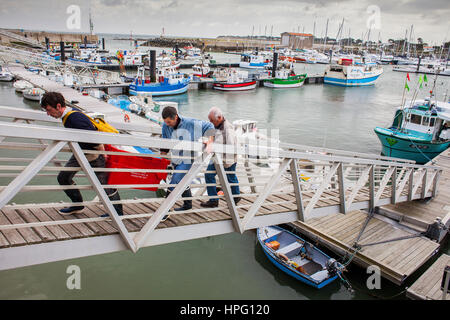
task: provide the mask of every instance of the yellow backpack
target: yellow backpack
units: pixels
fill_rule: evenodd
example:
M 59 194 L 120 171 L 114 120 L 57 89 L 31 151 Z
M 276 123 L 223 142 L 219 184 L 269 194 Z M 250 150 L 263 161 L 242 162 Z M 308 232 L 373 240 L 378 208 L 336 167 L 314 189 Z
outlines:
M 74 110 L 70 111 L 64 116 L 62 120 L 64 125 L 69 115 L 75 112 L 79 112 L 82 113 L 89 118 L 92 124 L 96 127 L 98 131 L 106 132 L 119 133 L 119 131 L 115 128 L 109 124 L 103 119 L 99 118 L 92 118 L 89 116 L 80 111 L 76 111 Z

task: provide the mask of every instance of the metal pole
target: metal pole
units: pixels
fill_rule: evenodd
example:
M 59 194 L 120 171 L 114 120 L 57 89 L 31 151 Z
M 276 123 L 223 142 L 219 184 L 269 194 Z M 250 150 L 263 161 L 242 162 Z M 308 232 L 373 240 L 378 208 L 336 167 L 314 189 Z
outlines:
M 60 56 L 61 62 L 64 62 L 65 60 L 65 46 L 63 41 L 61 41 L 60 44 Z
M 156 51 L 154 50 L 150 50 L 150 60 L 149 64 L 150 70 L 150 81 L 152 82 L 156 82 Z

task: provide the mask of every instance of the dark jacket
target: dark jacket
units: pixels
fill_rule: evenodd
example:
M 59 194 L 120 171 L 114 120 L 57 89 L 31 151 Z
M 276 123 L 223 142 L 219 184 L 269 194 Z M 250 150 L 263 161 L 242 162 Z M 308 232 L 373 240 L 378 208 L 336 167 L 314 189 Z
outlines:
M 64 124 L 64 127 L 68 128 L 77 129 L 97 131 L 97 128 L 93 125 L 91 121 L 86 115 L 81 112 L 72 112 L 67 118 Z M 98 149 L 99 144 L 85 143 L 79 143 L 80 147 L 83 149 L 89 150 L 93 150 Z M 74 111 L 80 111 L 79 109 L 73 108 L 71 109 Z

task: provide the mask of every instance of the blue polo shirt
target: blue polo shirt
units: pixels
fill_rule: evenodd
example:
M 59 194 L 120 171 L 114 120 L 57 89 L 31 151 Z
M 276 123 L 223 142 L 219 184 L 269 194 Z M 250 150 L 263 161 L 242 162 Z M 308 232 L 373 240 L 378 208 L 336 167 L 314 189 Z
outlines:
M 192 141 L 198 141 L 201 137 L 214 135 L 214 126 L 209 122 L 197 119 L 182 117 L 179 116 L 180 121 L 176 127 L 176 128 L 169 127 L 164 122 L 162 129 L 162 138 L 169 139 L 183 140 Z M 173 164 L 187 163 L 191 163 L 191 161 L 184 159 L 172 159 Z M 183 150 L 172 150 L 172 154 L 183 156 Z

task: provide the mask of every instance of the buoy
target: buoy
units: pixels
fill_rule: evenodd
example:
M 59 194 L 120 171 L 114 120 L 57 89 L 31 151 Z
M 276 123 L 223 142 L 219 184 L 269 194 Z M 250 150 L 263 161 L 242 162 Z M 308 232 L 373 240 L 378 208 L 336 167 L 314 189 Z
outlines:
M 125 113 L 124 116 L 124 121 L 126 122 L 130 122 L 130 118 L 128 114 Z

